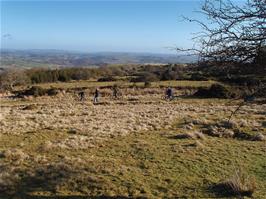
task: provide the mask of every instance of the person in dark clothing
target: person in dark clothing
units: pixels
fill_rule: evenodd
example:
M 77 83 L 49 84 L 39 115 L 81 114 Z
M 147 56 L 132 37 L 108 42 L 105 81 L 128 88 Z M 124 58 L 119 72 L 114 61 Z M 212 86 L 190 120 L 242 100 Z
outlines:
M 80 101 L 84 101 L 85 99 L 85 92 L 83 91 L 81 91 L 78 93 Z
M 94 95 L 93 103 L 94 102 L 95 103 L 99 102 L 99 98 L 98 100 L 100 94 L 98 88 L 96 88 Z
M 113 96 L 116 100 L 118 98 L 119 92 L 118 86 L 115 85 L 115 87 L 114 85 L 112 91 L 113 89 Z
M 173 92 L 172 88 L 168 87 L 166 91 L 166 98 L 170 100 L 173 99 Z

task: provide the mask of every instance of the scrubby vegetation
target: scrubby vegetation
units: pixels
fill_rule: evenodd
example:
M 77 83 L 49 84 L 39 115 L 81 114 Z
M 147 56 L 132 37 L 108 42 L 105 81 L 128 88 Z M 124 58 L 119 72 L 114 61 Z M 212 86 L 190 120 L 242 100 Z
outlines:
M 53 88 L 47 89 L 43 88 L 39 86 L 33 86 L 24 90 L 20 90 L 15 92 L 15 93 L 17 97 L 34 96 L 34 97 L 48 95 L 48 96 L 52 96 L 56 95 L 61 91 L 58 89 Z
M 209 80 L 206 78 L 200 78 L 192 72 L 194 67 L 180 64 L 171 64 L 169 65 L 127 65 L 109 66 L 97 68 L 72 68 L 50 69 L 31 69 L 20 71 L 21 72 L 14 70 L 10 71 L 8 70 L 4 73 L 0 74 L 0 84 L 2 88 L 8 88 L 4 85 L 9 82 L 12 83 L 12 87 L 15 86 L 29 84 L 47 83 L 58 82 L 67 82 L 75 80 L 83 80 L 96 79 L 101 82 L 109 81 L 113 81 L 121 79 L 126 80 L 133 82 L 149 82 L 163 80 L 163 81 L 170 80 Z M 14 78 L 6 78 L 7 74 Z
M 220 98 L 227 99 L 232 98 L 236 96 L 236 94 L 232 92 L 229 88 L 223 85 L 219 84 L 214 84 L 209 88 L 199 88 L 197 92 L 193 95 L 198 97 L 213 98 Z

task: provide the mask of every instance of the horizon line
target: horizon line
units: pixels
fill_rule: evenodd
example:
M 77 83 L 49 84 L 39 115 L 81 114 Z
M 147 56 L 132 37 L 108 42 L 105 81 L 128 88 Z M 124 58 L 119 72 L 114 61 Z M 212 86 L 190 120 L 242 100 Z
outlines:
M 174 50 L 172 51 L 176 53 L 155 52 L 151 52 L 141 51 L 140 52 L 136 51 L 101 51 L 97 51 L 79 50 L 64 49 L 48 48 L 13 48 L 0 48 L 1 51 L 5 50 L 16 51 L 51 51 L 63 51 L 71 53 L 71 52 L 76 53 L 85 53 L 89 54 L 96 53 L 120 53 L 143 54 L 151 54 L 168 55 L 177 55 L 175 56 L 186 55 L 184 54 L 178 53 L 178 52 Z

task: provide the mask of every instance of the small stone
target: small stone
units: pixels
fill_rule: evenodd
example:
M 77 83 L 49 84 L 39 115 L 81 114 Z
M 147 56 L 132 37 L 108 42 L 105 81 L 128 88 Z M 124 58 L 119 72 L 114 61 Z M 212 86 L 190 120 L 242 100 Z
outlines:
M 77 130 L 75 129 L 69 129 L 67 133 L 72 134 L 77 134 Z

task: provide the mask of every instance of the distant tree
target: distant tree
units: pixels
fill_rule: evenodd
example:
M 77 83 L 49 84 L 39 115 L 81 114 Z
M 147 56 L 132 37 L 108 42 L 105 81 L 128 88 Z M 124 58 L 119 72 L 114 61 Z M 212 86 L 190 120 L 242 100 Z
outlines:
M 157 76 L 155 74 L 148 72 L 145 72 L 138 74 L 138 77 L 134 78 L 131 79 L 131 82 L 152 82 L 157 81 L 159 80 Z
M 161 74 L 161 76 L 160 80 L 174 80 L 178 79 L 179 73 L 179 72 L 176 67 L 175 69 L 173 66 L 169 65 L 165 71 Z
M 71 79 L 67 71 L 65 70 L 61 70 L 60 69 L 59 74 L 58 80 L 62 82 L 66 82 L 71 80 Z
M 178 48 L 179 51 L 190 51 L 199 54 L 201 61 L 229 62 L 250 63 L 260 63 L 263 61 L 265 65 L 265 57 L 262 61 L 262 54 L 265 56 L 266 36 L 266 0 L 245 0 L 245 2 L 236 3 L 229 0 L 205 0 L 205 1 L 200 12 L 207 17 L 207 23 L 196 19 L 184 18 L 190 22 L 195 22 L 201 26 L 202 31 L 196 34 L 194 38 L 196 42 L 196 47 L 191 49 L 184 49 Z
M 25 84 L 29 82 L 28 76 L 26 74 L 24 70 L 16 69 L 9 69 L 0 74 L 0 89 L 3 90 L 7 90 L 12 91 L 14 88 L 14 86 L 21 85 Z

